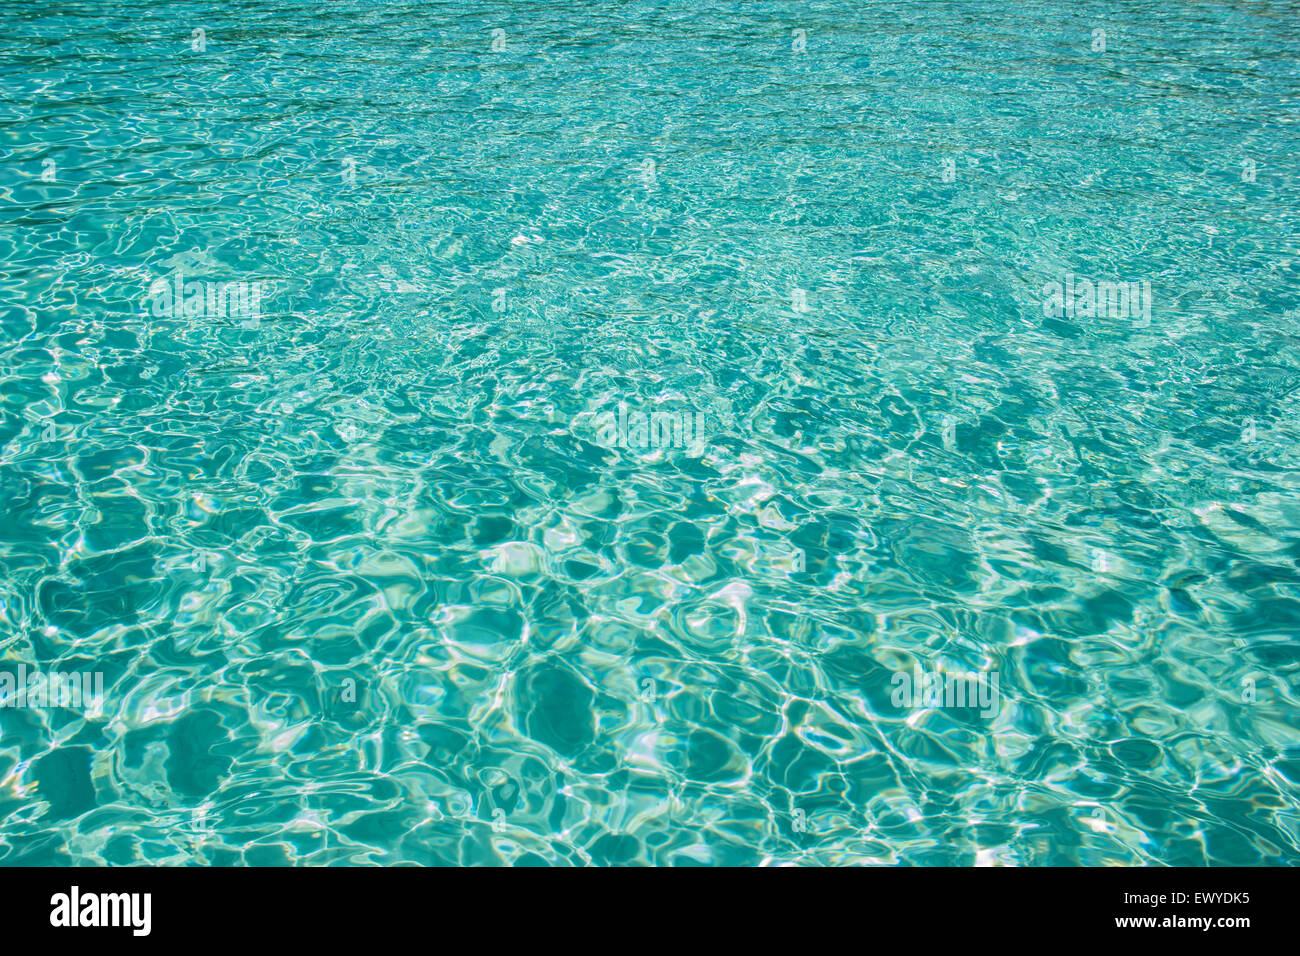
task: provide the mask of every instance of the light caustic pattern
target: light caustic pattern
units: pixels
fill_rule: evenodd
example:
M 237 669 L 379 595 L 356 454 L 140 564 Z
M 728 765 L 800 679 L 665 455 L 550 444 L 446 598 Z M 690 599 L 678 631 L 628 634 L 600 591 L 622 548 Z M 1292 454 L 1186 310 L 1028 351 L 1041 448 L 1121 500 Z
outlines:
M 103 672 L 103 713 L 48 706 L 0 706 L 0 862 L 284 864 L 1271 864 L 1300 862 L 1296 677 L 1300 595 L 1297 29 L 1288 4 L 1170 3 L 175 3 L 0 3 L 0 671 Z M 943 676 L 967 675 L 995 700 L 954 702 Z

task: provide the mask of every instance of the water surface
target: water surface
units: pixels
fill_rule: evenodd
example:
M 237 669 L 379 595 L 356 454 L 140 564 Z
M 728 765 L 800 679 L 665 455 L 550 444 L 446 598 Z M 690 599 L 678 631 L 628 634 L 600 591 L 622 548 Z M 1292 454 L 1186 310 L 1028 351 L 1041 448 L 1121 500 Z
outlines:
M 933 2 L 265 3 L 0 3 L 0 669 L 104 673 L 104 708 L 0 707 L 0 862 L 8 864 L 1293 864 L 1300 860 L 1296 626 L 1300 623 L 1300 285 L 1296 132 L 1300 18 L 1294 3 Z M 1148 314 L 1048 314 L 1046 287 L 1067 277 L 1147 283 Z M 997 675 L 994 707 L 899 706 L 898 673 Z M 619 440 L 619 410 L 703 418 L 700 443 Z M 227 288 L 258 305 L 222 313 Z M 177 282 L 189 310 L 159 300 Z

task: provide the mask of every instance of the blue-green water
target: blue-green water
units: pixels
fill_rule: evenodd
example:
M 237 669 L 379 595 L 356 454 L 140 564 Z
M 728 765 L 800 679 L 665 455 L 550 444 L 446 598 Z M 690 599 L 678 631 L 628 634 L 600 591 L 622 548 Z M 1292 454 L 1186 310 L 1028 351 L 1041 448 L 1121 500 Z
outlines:
M 0 863 L 222 864 L 1293 864 L 1300 860 L 1300 736 L 1295 688 L 1300 620 L 1300 188 L 1297 177 L 1300 9 L 1294 3 L 1158 2 L 140 3 L 0 4 L 0 671 L 102 672 L 103 707 L 0 706 Z M 976 675 L 989 706 L 898 698 L 896 674 Z M 1133 296 L 1056 309 L 1050 282 L 1134 282 Z

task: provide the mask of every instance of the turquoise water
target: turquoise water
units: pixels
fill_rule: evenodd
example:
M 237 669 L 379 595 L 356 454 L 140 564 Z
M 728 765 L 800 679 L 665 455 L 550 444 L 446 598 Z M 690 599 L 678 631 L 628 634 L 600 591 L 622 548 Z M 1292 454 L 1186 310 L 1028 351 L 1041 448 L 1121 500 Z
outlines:
M 1300 187 L 1296 186 L 1300 15 L 1286 3 L 262 3 L 0 3 L 0 670 L 103 674 L 101 706 L 0 706 L 0 862 L 7 864 L 1293 864 L 1300 861 L 1300 734 L 1295 687 L 1300 619 Z M 978 703 L 920 692 L 932 674 L 969 675 Z

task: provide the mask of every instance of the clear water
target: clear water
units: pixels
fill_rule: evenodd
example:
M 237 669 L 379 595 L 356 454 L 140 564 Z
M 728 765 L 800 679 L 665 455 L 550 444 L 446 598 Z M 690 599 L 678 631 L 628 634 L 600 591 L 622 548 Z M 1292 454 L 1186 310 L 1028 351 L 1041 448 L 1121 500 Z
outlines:
M 1300 744 L 1295 686 L 1300 618 L 1300 277 L 1297 107 L 1300 19 L 1294 4 L 1037 2 L 177 3 L 0 3 L 0 671 L 102 672 L 102 713 L 52 705 L 0 707 L 0 862 L 228 864 L 1292 864 L 1300 861 Z M 1147 283 L 1150 308 L 1051 315 L 1048 284 L 1068 276 Z M 990 708 L 896 699 L 897 673 L 997 675 Z M 262 293 L 242 315 L 199 293 L 194 311 L 163 307 L 176 279 Z M 704 420 L 693 448 L 630 417 L 658 410 Z

